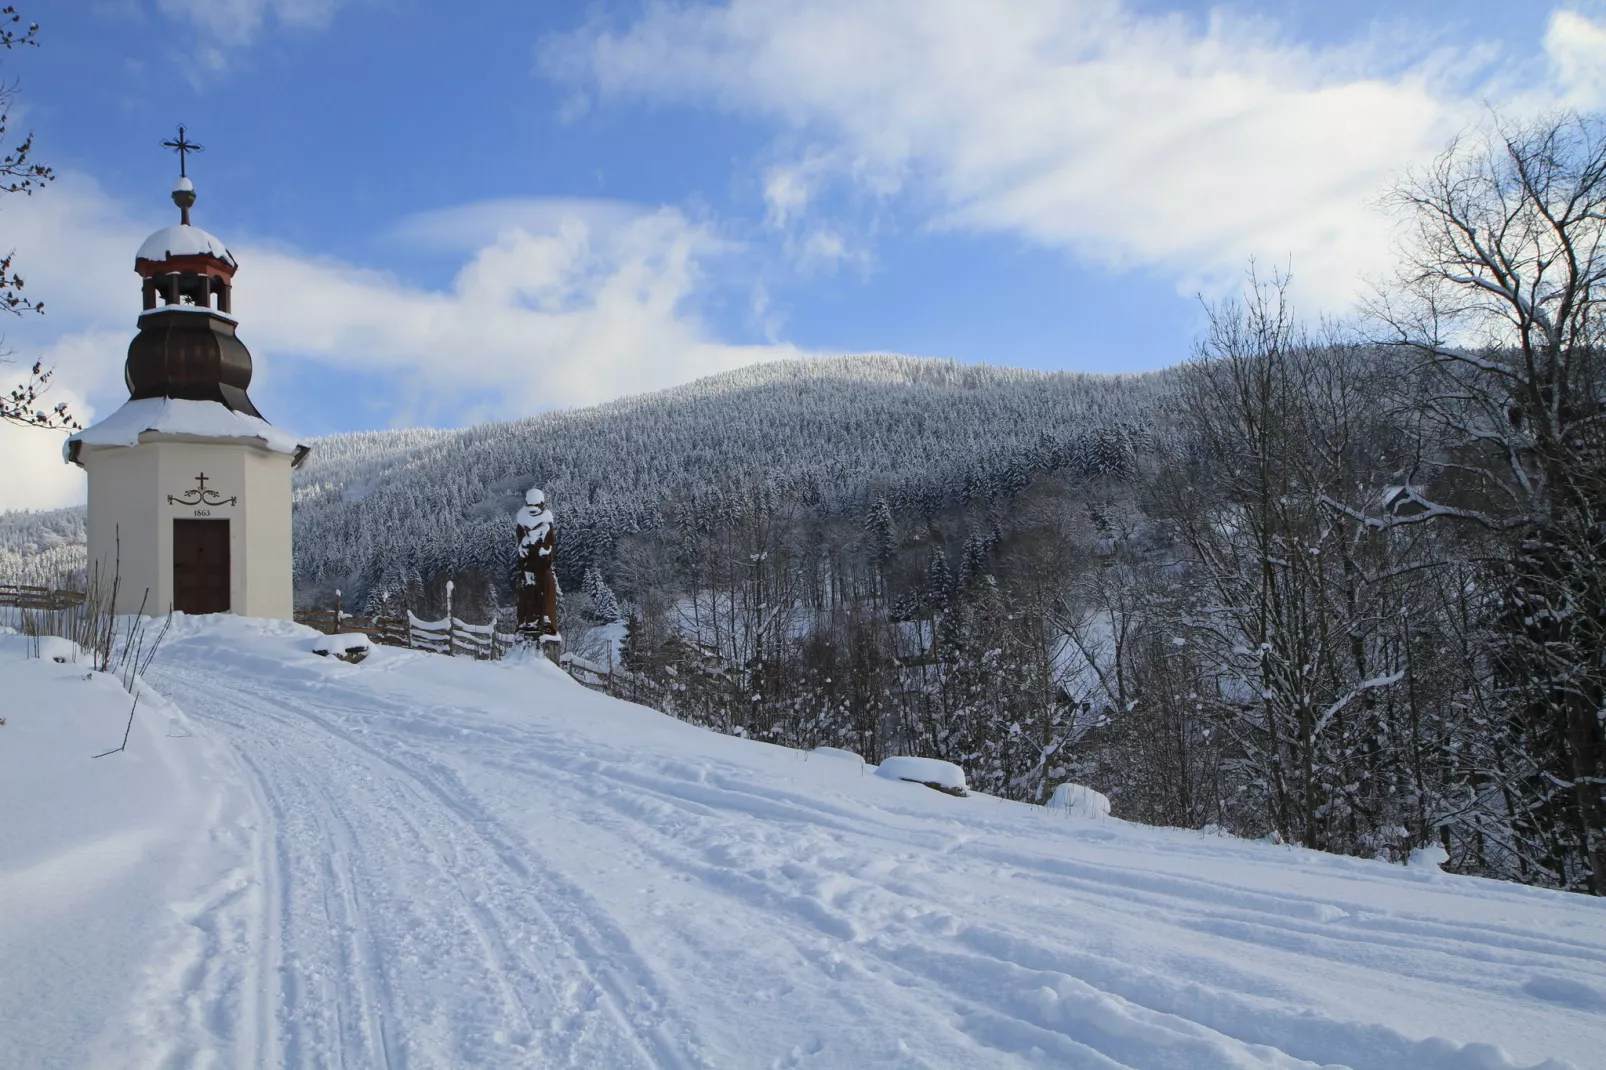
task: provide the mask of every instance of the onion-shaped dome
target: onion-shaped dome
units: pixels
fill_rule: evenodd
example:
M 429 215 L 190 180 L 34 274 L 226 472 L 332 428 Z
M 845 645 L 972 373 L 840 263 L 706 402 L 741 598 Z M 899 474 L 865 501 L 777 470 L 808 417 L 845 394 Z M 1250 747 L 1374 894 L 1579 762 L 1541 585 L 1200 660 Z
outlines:
M 188 224 L 180 224 L 156 231 L 144 241 L 136 255 L 136 260 L 167 261 L 177 257 L 196 256 L 209 256 L 219 260 L 231 267 L 237 267 L 237 263 L 220 239 L 206 231 Z

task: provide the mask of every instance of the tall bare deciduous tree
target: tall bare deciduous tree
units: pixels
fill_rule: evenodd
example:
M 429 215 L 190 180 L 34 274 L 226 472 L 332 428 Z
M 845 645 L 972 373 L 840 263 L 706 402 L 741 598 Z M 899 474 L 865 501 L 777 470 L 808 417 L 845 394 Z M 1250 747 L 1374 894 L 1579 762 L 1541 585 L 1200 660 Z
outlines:
M 1488 537 L 1481 581 L 1496 593 L 1479 624 L 1489 704 L 1503 746 L 1520 746 L 1530 759 L 1519 775 L 1497 772 L 1515 823 L 1549 827 L 1548 846 L 1529 860 L 1549 869 L 1552 881 L 1606 895 L 1606 765 L 1603 761 L 1602 708 L 1606 682 L 1606 440 L 1603 436 L 1603 348 L 1606 326 L 1606 127 L 1598 117 L 1568 114 L 1526 123 L 1492 121 L 1484 131 L 1463 139 L 1397 189 L 1392 200 L 1407 213 L 1413 235 L 1399 288 L 1375 307 L 1394 344 L 1421 358 L 1421 409 L 1440 444 L 1425 455 L 1411 514 L 1373 521 L 1388 526 L 1450 521 L 1473 526 Z
M 1264 283 L 1251 278 L 1247 302 L 1213 310 L 1210 333 L 1184 382 L 1183 410 L 1201 454 L 1199 465 L 1169 486 L 1165 510 L 1186 551 L 1199 605 L 1177 635 L 1202 650 L 1221 678 L 1207 700 L 1234 744 L 1241 780 L 1264 799 L 1264 814 L 1275 832 L 1312 848 L 1373 852 L 1398 845 L 1377 840 L 1381 825 L 1375 782 L 1382 773 L 1368 752 L 1391 691 L 1404 680 L 1397 649 L 1383 642 L 1385 593 L 1397 571 L 1398 548 L 1362 537 L 1356 520 L 1383 489 L 1370 449 L 1368 382 L 1379 370 L 1360 348 L 1305 336 L 1295 324 L 1282 279 Z M 1330 507 L 1335 498 L 1350 503 L 1348 512 Z

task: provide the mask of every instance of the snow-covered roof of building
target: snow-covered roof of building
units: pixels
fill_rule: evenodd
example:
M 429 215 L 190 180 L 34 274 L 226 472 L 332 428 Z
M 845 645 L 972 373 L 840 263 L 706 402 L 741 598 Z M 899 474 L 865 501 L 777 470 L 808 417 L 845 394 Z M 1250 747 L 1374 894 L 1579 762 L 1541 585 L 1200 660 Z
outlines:
M 201 229 L 187 224 L 179 224 L 155 232 L 144 241 L 136 254 L 137 258 L 158 261 L 174 256 L 197 255 L 211 255 L 237 268 L 237 263 L 220 239 Z
M 75 459 L 75 442 L 95 446 L 135 446 L 144 431 L 212 438 L 259 438 L 270 451 L 294 455 L 301 449 L 294 436 L 269 424 L 265 420 L 234 411 L 215 401 L 164 398 L 131 399 L 109 416 L 67 439 L 63 454 L 69 462 Z

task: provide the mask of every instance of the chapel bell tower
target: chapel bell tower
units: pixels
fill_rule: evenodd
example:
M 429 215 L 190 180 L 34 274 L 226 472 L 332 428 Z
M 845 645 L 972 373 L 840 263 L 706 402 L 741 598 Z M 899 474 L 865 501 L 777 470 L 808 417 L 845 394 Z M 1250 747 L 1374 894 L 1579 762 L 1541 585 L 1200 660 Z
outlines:
M 309 449 L 264 420 L 246 392 L 252 377 L 252 356 L 237 336 L 231 292 L 237 261 L 219 239 L 190 223 L 197 192 L 187 174 L 187 154 L 199 150 L 180 129 L 178 139 L 163 143 L 181 156 L 181 176 L 171 192 L 181 222 L 153 233 L 137 251 L 134 266 L 142 281 L 142 309 L 124 368 L 129 400 L 113 414 L 67 440 L 65 459 L 86 469 L 88 477 L 88 547 L 90 574 L 107 593 L 116 575 L 118 613 L 232 613 L 269 618 L 292 619 L 291 470 L 303 462 Z

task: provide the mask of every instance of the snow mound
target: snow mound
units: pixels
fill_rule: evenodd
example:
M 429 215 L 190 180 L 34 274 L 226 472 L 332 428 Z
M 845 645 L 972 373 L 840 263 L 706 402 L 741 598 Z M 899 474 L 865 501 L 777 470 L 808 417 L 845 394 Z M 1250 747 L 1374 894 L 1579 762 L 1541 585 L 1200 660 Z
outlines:
M 136 255 L 137 259 L 160 261 L 176 256 L 197 255 L 210 255 L 232 266 L 238 265 L 221 240 L 202 229 L 189 225 L 181 224 L 162 229 L 150 235 L 141 245 Z
M 1062 811 L 1071 816 L 1096 819 L 1109 818 L 1111 808 L 1109 800 L 1105 795 L 1083 785 L 1067 782 L 1057 786 L 1047 804 L 1048 808 Z
M 1541 1000 L 1570 1006 L 1589 1011 L 1606 1011 L 1606 992 L 1572 977 L 1551 975 L 1536 975 L 1525 983 L 1522 990 L 1527 994 Z
M 876 771 L 878 775 L 888 779 L 915 782 L 955 795 L 966 795 L 967 786 L 962 768 L 952 763 L 935 759 L 905 756 L 894 756 L 884 760 Z
M 82 650 L 76 643 L 62 637 L 45 635 L 35 639 L 38 659 L 44 661 L 51 661 L 59 664 L 77 662 Z
M 128 401 L 105 419 L 68 438 L 64 447 L 64 456 L 70 458 L 71 443 L 79 442 L 94 446 L 135 446 L 144 431 L 212 438 L 257 438 L 272 452 L 295 454 L 299 448 L 295 437 L 261 419 L 231 410 L 218 402 L 167 398 L 147 398 Z
M 1443 847 L 1435 844 L 1420 847 L 1412 851 L 1407 861 L 1407 865 L 1410 869 L 1430 873 L 1436 873 L 1441 871 L 1441 867 L 1449 861 L 1449 856 Z

